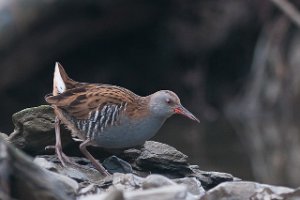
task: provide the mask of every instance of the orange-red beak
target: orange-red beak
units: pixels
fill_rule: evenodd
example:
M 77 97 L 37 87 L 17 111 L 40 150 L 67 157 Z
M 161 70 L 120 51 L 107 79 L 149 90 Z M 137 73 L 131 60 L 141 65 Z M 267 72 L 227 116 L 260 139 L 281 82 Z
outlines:
M 189 111 L 181 105 L 177 106 L 179 107 L 174 108 L 174 113 L 183 115 L 193 120 L 198 122 L 199 124 L 200 122 L 201 121 L 197 118 Z

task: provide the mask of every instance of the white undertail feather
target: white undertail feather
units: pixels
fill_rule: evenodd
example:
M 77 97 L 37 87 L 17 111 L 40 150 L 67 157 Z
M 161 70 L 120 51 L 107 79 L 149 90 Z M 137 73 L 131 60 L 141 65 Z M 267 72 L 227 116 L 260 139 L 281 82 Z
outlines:
M 56 61 L 55 68 L 53 83 L 53 94 L 54 96 L 62 93 L 66 90 L 66 86 L 62 78 L 58 65 L 58 64 Z

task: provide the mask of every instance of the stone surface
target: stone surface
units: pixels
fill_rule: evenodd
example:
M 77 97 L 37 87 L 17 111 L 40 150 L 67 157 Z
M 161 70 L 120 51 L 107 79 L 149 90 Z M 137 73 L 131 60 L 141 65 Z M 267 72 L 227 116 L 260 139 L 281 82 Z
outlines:
M 190 165 L 190 169 L 193 171 L 192 176 L 196 177 L 201 183 L 204 189 L 207 190 L 208 190 L 214 187 L 223 182 L 232 181 L 239 181 L 240 179 L 233 176 L 231 174 L 218 172 L 211 172 L 203 171 L 199 169 L 199 166 L 195 165 Z
M 8 199 L 7 196 L 10 196 L 16 199 L 28 199 L 32 200 L 45 199 L 51 199 L 56 200 L 65 199 L 67 200 L 75 198 L 75 193 L 78 187 L 75 181 L 64 176 L 47 170 L 42 168 L 34 163 L 31 158 L 9 144 L 0 137 L 0 195 L 1 199 Z
M 148 175 L 150 176 L 146 177 L 142 184 L 142 188 L 145 189 L 156 188 L 169 185 L 176 185 L 176 183 L 168 178 L 164 176 L 155 174 L 151 175 Z
M 0 132 L 0 137 L 5 140 L 7 141 L 8 139 L 8 135 L 4 133 Z
M 86 181 L 92 183 L 99 183 L 99 181 L 103 180 L 104 176 L 95 169 L 93 167 L 90 162 L 86 159 L 84 158 L 70 157 L 74 163 L 75 164 L 69 164 L 65 167 L 61 165 L 60 161 L 58 159 L 55 155 L 45 155 L 43 156 L 39 156 L 35 158 L 34 162 L 40 166 L 45 168 L 46 169 L 66 176 L 75 180 L 79 182 L 84 182 Z
M 181 185 L 174 185 L 170 186 L 165 186 L 163 187 L 146 190 L 141 191 L 141 190 L 130 191 L 126 191 L 114 190 L 106 194 L 102 194 L 92 195 L 82 198 L 79 199 L 81 200 L 102 200 L 106 199 L 123 200 L 121 199 L 130 200 L 153 200 L 157 199 L 162 200 L 197 200 L 197 198 L 196 197 L 188 196 L 187 193 L 186 187 Z
M 185 185 L 187 186 L 187 189 L 191 194 L 196 195 L 202 196 L 205 192 L 204 188 L 203 188 L 201 183 L 197 178 L 193 177 L 183 177 L 185 178 L 174 179 L 173 181 L 178 184 Z
M 124 200 L 124 195 L 122 191 L 120 190 L 114 189 L 110 191 L 109 191 L 106 193 L 94 195 L 91 195 L 78 198 L 78 200 Z
M 53 145 L 55 142 L 54 121 L 55 117 L 52 107 L 47 105 L 43 105 L 38 107 L 28 108 L 23 110 L 16 113 L 12 116 L 12 120 L 15 127 L 14 132 L 9 135 L 8 140 L 17 147 L 22 150 L 29 153 L 34 154 L 45 153 L 45 147 L 48 145 Z M 70 134 L 62 128 L 62 144 L 66 145 L 73 141 L 72 140 Z
M 124 196 L 126 200 L 140 200 L 138 199 L 149 200 L 159 199 L 162 200 L 175 200 L 173 199 L 180 200 L 194 200 L 198 199 L 193 197 L 188 195 L 186 187 L 181 185 L 171 185 L 169 186 L 165 186 L 158 188 L 148 189 L 150 190 L 138 191 L 126 192 L 125 191 Z
M 157 174 L 151 174 L 144 178 L 130 173 L 126 174 L 120 173 L 115 173 L 111 176 L 105 178 L 91 166 L 89 160 L 71 157 L 72 160 L 76 162 L 76 165 L 71 165 L 64 167 L 60 164 L 55 156 L 40 156 L 35 158 L 34 162 L 48 170 L 54 171 L 78 182 L 78 188 L 75 183 L 73 186 L 77 188 L 77 195 L 81 200 L 85 197 L 93 199 L 94 198 L 100 198 L 98 199 L 106 198 L 108 192 L 115 189 L 124 192 L 124 199 L 153 198 L 157 198 L 158 195 L 162 195 L 162 199 L 172 199 L 176 195 L 183 195 L 181 199 L 199 199 L 205 192 L 201 185 L 201 183 L 196 177 L 189 177 L 174 179 L 170 179 L 165 176 Z M 184 187 L 181 192 L 175 191 L 175 190 L 179 185 Z M 162 187 L 166 187 L 168 191 L 161 190 Z M 94 197 L 88 196 L 92 194 L 98 194 Z M 140 190 L 142 192 L 135 193 Z
M 219 199 L 217 200 L 238 199 L 236 200 L 243 199 L 257 200 L 262 199 L 268 199 L 272 200 L 272 199 L 276 200 L 285 199 L 284 197 L 288 196 L 289 194 L 290 198 L 298 197 L 299 199 L 299 195 L 295 194 L 295 190 L 290 188 L 284 187 L 274 186 L 256 183 L 255 182 L 237 181 L 235 182 L 226 182 L 219 185 L 207 192 L 201 199 L 202 200 L 214 200 Z
M 188 166 L 187 159 L 188 157 L 184 154 L 172 147 L 166 144 L 163 144 L 158 142 L 150 141 L 146 141 L 144 145 L 141 150 L 141 154 L 137 157 L 136 162 L 136 164 L 142 168 L 151 170 L 152 172 L 161 171 L 161 172 L 166 171 L 170 175 L 179 176 L 177 177 L 183 176 L 187 173 L 191 172 L 191 171 Z M 174 174 L 171 173 L 174 172 Z
M 110 173 L 120 172 L 121 173 L 132 173 L 133 171 L 132 166 L 127 162 L 115 156 L 110 156 L 110 157 L 104 160 L 102 164 L 108 171 Z

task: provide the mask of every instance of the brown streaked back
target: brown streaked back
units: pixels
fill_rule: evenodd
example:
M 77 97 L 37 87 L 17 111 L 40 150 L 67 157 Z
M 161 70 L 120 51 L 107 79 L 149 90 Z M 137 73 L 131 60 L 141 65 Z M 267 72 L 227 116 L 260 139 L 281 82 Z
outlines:
M 140 105 L 148 102 L 144 101 L 138 101 L 145 98 L 141 97 L 126 89 L 121 87 L 105 84 L 85 84 L 85 85 L 71 89 L 67 90 L 59 95 L 53 96 L 50 95 L 45 97 L 46 101 L 50 104 L 54 105 L 61 109 L 65 111 L 71 116 L 77 119 L 88 119 L 90 113 L 93 111 L 102 109 L 102 107 L 108 104 L 121 105 L 126 105 L 129 113 L 133 118 L 136 113 L 140 112 L 142 107 L 145 111 L 148 107 L 144 105 Z

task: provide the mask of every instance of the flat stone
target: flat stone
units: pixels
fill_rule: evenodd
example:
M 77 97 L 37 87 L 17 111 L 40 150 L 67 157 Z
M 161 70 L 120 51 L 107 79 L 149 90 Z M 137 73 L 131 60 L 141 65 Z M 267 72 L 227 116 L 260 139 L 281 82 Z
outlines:
M 57 173 L 49 171 L 49 174 L 56 178 L 60 181 L 63 182 L 72 188 L 74 192 L 78 190 L 79 189 L 79 185 L 74 179 L 70 178 L 67 176 Z
M 105 193 L 101 194 L 95 194 L 86 196 L 82 196 L 77 199 L 80 200 L 125 200 L 124 196 L 122 191 L 114 188 L 114 189 L 111 190 Z
M 188 157 L 184 154 L 172 147 L 166 144 L 163 144 L 158 142 L 150 141 L 146 141 L 143 148 L 141 148 L 141 154 L 137 157 L 136 162 L 137 165 L 144 169 L 154 170 L 154 172 L 156 172 L 155 170 L 164 171 L 168 171 L 168 173 L 174 172 L 178 174 L 179 177 L 183 175 L 184 174 L 191 172 L 191 171 L 188 167 L 187 159 Z
M 116 188 L 123 191 L 130 191 L 140 189 L 144 178 L 142 178 L 138 176 L 132 174 L 128 174 L 116 173 L 114 174 L 113 175 L 113 179 L 112 186 Z
M 33 155 L 41 154 L 46 152 L 45 147 L 49 145 L 54 145 L 55 141 L 55 137 L 54 126 L 55 115 L 51 106 L 46 105 L 42 105 L 37 107 L 28 108 L 13 114 L 12 119 L 13 123 L 15 127 L 14 132 L 9 135 L 8 140 L 17 147 L 22 150 Z M 62 128 L 62 144 L 66 145 L 73 141 L 69 132 Z
M 75 198 L 75 193 L 78 187 L 76 182 L 68 178 L 58 174 L 54 174 L 54 173 L 42 168 L 33 162 L 32 159 L 16 148 L 12 146 L 5 141 L 0 136 L 0 175 L 1 193 L 9 195 L 8 191 L 14 191 L 11 194 L 13 199 L 30 199 L 34 200 L 43 199 L 51 199 L 56 200 L 63 199 L 70 200 Z
M 225 182 L 220 184 L 214 188 L 208 191 L 201 199 L 202 200 L 214 200 L 219 199 L 217 200 L 238 199 L 284 199 L 283 197 L 289 194 L 293 194 L 295 190 L 290 188 L 284 187 L 274 186 L 252 182 L 241 181 L 237 181 L 235 182 Z
M 33 162 L 35 163 L 41 167 L 51 171 L 59 171 L 55 169 L 57 169 L 57 165 L 55 163 L 51 162 L 50 162 L 46 159 L 42 157 L 38 157 L 34 158 Z
M 132 173 L 133 171 L 133 170 L 130 164 L 127 162 L 115 156 L 110 156 L 110 157 L 105 159 L 102 164 L 108 171 L 108 172 L 112 174 L 113 173 L 117 173 L 115 172 L 122 173 Z
M 194 172 L 190 175 L 198 179 L 201 183 L 202 187 L 206 190 L 208 190 L 224 182 L 239 181 L 242 179 L 237 178 L 230 174 L 226 173 L 217 172 L 209 171 L 203 171 L 199 169 L 199 166 L 195 165 L 191 165 L 188 167 Z
M 167 186 L 145 190 L 126 192 L 124 192 L 124 196 L 126 200 L 141 200 L 139 199 L 148 200 L 153 200 L 157 199 L 162 200 L 174 200 L 172 199 L 181 200 L 196 200 L 198 199 L 188 195 L 187 189 L 185 186 L 181 185 L 171 185 Z
M 39 156 L 35 158 L 35 162 L 46 169 L 53 171 L 66 176 L 80 182 L 88 181 L 88 182 L 97 184 L 101 185 L 104 181 L 104 176 L 98 171 L 93 167 L 89 160 L 88 160 L 84 158 L 72 157 L 69 158 L 75 163 L 73 164 L 67 164 L 67 166 L 62 166 L 62 165 L 56 156 L 57 155 L 45 155 L 43 156 Z
M 176 183 L 170 179 L 164 176 L 156 174 L 152 174 L 152 175 L 147 176 L 142 183 L 142 188 L 145 189 L 156 188 L 169 185 L 176 185 Z
M 0 136 L 3 140 L 8 141 L 8 135 L 4 133 L 0 132 Z
M 91 183 L 86 182 L 87 184 L 82 185 L 81 183 L 81 187 L 77 192 L 77 198 L 82 196 L 86 196 L 94 194 L 101 194 L 105 192 L 106 191 L 98 186 L 98 185 Z
M 185 185 L 187 187 L 187 191 L 192 194 L 194 195 L 198 195 L 199 197 L 205 194 L 205 191 L 201 184 L 201 183 L 197 178 L 193 177 L 185 177 L 183 178 L 173 179 L 174 182 L 180 185 Z
M 167 186 L 145 190 L 125 191 L 120 190 L 116 189 L 111 190 L 107 193 L 103 194 L 89 195 L 91 196 L 83 197 L 79 198 L 79 200 L 105 200 L 109 199 L 118 200 L 157 200 L 155 199 L 164 200 L 197 200 L 197 198 L 188 195 L 187 192 L 186 187 L 182 185 L 170 185 L 172 186 Z

